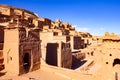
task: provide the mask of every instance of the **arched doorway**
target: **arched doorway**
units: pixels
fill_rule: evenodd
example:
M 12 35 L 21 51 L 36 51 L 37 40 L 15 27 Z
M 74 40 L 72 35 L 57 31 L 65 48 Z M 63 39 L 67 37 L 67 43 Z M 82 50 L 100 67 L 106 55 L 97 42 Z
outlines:
M 23 66 L 26 73 L 29 72 L 31 64 L 31 61 L 29 53 L 25 53 L 25 54 L 23 58 Z
M 113 68 L 116 64 L 120 64 L 120 59 L 119 58 L 115 58 L 113 64 Z

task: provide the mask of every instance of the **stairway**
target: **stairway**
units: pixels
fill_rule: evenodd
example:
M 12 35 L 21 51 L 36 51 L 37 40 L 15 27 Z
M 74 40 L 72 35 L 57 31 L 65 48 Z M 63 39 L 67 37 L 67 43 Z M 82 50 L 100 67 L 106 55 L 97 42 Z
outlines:
M 3 60 L 4 62 L 3 54 L 3 50 L 0 50 L 0 71 L 4 69 L 4 67 Z

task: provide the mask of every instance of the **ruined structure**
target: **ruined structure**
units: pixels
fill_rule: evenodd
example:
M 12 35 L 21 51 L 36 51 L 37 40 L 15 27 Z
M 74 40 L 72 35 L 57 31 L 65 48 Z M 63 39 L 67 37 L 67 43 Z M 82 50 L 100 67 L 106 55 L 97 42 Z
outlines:
M 40 30 L 36 28 L 38 26 L 34 24 L 35 19 L 36 21 L 37 16 L 33 13 L 26 10 L 21 9 L 8 6 L 4 5 L 0 5 L 0 33 L 1 51 L 2 49 L 3 53 L 0 53 L 4 55 L 4 62 L 5 70 L 8 72 L 13 73 L 18 75 L 35 70 L 40 68 L 40 55 L 41 57 L 40 39 L 39 32 Z M 10 69 L 13 68 L 15 69 Z
M 41 33 L 40 31 L 40 35 L 42 42 L 41 44 L 42 48 L 41 46 L 42 52 L 42 59 L 47 63 L 54 66 L 62 67 L 67 68 L 71 68 L 72 64 L 72 55 L 71 50 L 70 37 L 69 35 L 65 35 L 63 34 L 64 32 L 59 25 L 60 24 L 57 20 L 57 22 L 52 22 L 48 19 L 44 19 L 45 18 L 41 19 L 38 20 L 41 20 L 39 21 L 44 20 L 44 24 L 46 23 L 45 20 L 49 22 L 46 22 L 49 24 L 43 25 L 43 28 Z M 49 27 L 46 27 L 47 26 Z
M 5 5 L 0 5 L 0 65 L 1 71 L 4 67 L 7 73 L 11 73 L 19 75 L 30 72 L 35 70 L 40 69 L 41 64 L 42 64 L 41 60 L 48 64 L 49 65 L 65 68 L 69 68 L 69 70 L 72 66 L 72 61 L 73 61 L 72 57 L 74 52 L 74 57 L 78 57 L 75 59 L 79 59 L 79 57 L 79 56 L 75 56 L 79 54 L 80 54 L 80 49 L 86 48 L 89 43 L 89 39 L 87 38 L 88 36 L 91 37 L 90 34 L 83 33 L 83 34 L 76 31 L 74 27 L 68 23 L 62 23 L 62 21 L 58 20 L 55 21 L 55 22 L 49 19 L 45 18 L 40 18 L 35 14 L 34 13 L 24 9 L 18 8 L 13 7 Z M 81 58 L 83 55 L 85 59 L 85 54 L 83 53 L 84 54 L 80 56 Z M 87 43 L 85 43 L 86 41 L 87 39 Z M 11 69 L 11 67 L 13 68 L 15 69 Z
M 35 14 L 31 12 L 24 9 L 17 8 L 5 5 L 0 5 L 0 80 L 1 78 L 1 72 L 5 70 L 5 74 L 9 73 L 14 77 L 13 75 L 21 75 L 14 79 L 12 78 L 8 78 L 7 74 L 7 79 L 3 77 L 3 80 L 15 80 L 19 78 L 20 76 L 21 80 L 26 80 L 26 76 L 28 80 L 33 79 L 42 79 L 42 76 L 43 77 L 47 78 L 42 80 L 47 80 L 51 79 L 56 80 L 56 79 L 61 80 L 63 79 L 66 80 L 77 80 L 81 79 L 84 80 L 109 80 L 120 79 L 120 75 L 119 77 L 120 72 L 119 67 L 120 69 L 120 37 L 114 34 L 115 33 L 109 34 L 107 31 L 104 36 L 92 36 L 92 35 L 88 33 L 80 32 L 76 31 L 74 27 L 68 23 L 64 23 L 58 19 L 59 20 L 53 21 L 52 20 L 45 18 L 40 18 Z M 55 77 L 59 75 L 59 79 Z M 106 74 L 107 71 L 110 74 Z M 21 76 L 25 78 L 25 79 L 21 78 Z M 43 72 L 46 71 L 46 73 Z M 35 72 L 30 72 L 33 71 Z M 27 73 L 29 74 L 24 74 Z M 54 77 L 55 79 L 52 78 Z
M 71 68 L 72 64 L 72 57 L 73 53 L 75 55 L 81 54 L 80 51 L 80 49 L 82 49 L 86 47 L 90 44 L 89 42 L 89 38 L 86 37 L 92 37 L 90 36 L 85 33 L 81 34 L 86 36 L 82 36 L 74 29 L 76 28 L 74 28 L 68 23 L 62 23 L 62 21 L 58 20 L 56 20 L 56 22 L 50 20 L 46 18 L 39 18 L 38 22 L 42 24 L 43 24 L 42 27 L 42 31 L 40 33 L 40 37 L 42 41 L 41 45 L 42 55 L 42 59 L 48 63 L 48 64 L 52 64 L 53 66 L 53 63 L 49 63 L 50 59 L 49 61 L 47 58 L 51 58 L 47 55 L 56 55 L 56 57 L 54 56 L 56 58 L 54 58 L 55 60 L 53 61 L 56 61 L 54 65 L 55 66 L 69 68 Z M 49 51 L 48 51 L 49 49 L 48 44 L 52 46 L 54 42 L 55 45 L 57 43 L 59 47 L 57 48 L 54 47 L 54 49 L 50 48 L 52 49 Z M 56 51 L 56 54 L 52 54 L 52 52 L 53 52 Z M 52 56 L 50 57 L 52 58 Z M 66 57 L 67 56 L 69 57 Z
M 109 34 L 107 31 L 102 39 L 103 39 L 103 42 L 120 42 L 120 37 L 116 35 L 113 33 Z

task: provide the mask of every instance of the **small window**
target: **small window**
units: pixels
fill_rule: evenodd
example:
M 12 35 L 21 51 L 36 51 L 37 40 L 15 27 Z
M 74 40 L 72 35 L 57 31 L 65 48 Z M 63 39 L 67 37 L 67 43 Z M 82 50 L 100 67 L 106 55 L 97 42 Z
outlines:
M 108 64 L 108 62 L 105 63 Z
M 58 36 L 58 32 L 54 32 L 53 34 L 54 36 Z

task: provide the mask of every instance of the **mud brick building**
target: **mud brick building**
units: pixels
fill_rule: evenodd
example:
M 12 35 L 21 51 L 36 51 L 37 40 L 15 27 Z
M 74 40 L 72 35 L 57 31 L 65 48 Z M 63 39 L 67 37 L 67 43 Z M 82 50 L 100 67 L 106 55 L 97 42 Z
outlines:
M 71 68 L 72 64 L 72 52 L 74 49 L 77 50 L 84 48 L 85 44 L 85 40 L 82 37 L 85 37 L 89 35 L 83 33 L 81 37 L 81 34 L 80 33 L 76 31 L 74 27 L 67 22 L 68 23 L 64 23 L 58 19 L 55 22 L 49 19 L 45 18 L 39 18 L 38 15 L 25 9 L 17 8 L 10 6 L 0 4 L 0 70 L 5 69 L 7 73 L 11 73 L 19 75 L 30 72 L 35 70 L 40 69 L 41 64 L 42 64 L 41 60 L 43 60 L 46 64 L 50 65 L 55 66 L 66 68 Z M 15 68 L 13 69 L 10 68 Z

